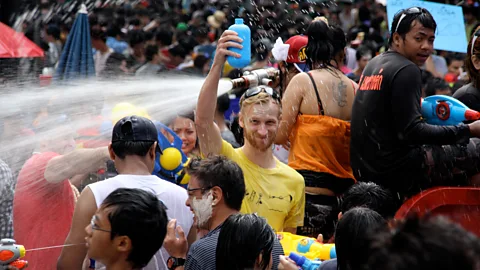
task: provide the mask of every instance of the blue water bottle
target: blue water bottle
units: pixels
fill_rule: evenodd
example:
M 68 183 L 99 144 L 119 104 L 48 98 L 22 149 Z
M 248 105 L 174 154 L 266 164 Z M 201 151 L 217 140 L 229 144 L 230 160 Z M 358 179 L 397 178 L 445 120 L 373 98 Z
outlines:
M 243 41 L 242 43 L 243 49 L 235 48 L 229 48 L 230 51 L 240 54 L 242 56 L 239 58 L 228 56 L 227 59 L 228 63 L 235 68 L 243 68 L 249 65 L 251 60 L 251 34 L 250 29 L 244 22 L 242 18 L 235 18 L 235 24 L 230 26 L 229 30 L 235 31 L 238 35 Z

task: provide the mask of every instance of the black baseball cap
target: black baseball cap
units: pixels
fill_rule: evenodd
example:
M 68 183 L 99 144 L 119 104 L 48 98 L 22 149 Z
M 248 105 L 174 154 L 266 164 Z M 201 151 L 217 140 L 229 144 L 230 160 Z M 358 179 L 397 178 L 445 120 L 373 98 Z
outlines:
M 112 136 L 112 143 L 121 141 L 144 142 L 157 142 L 157 147 L 156 152 L 162 153 L 162 152 L 158 144 L 158 132 L 154 123 L 150 120 L 146 118 L 139 116 L 134 115 L 130 116 L 127 116 L 119 120 L 115 125 L 113 129 Z

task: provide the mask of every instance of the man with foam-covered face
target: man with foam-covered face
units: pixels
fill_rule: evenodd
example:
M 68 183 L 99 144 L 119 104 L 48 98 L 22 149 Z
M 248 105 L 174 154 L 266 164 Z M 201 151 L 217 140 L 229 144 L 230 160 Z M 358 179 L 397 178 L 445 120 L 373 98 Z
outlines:
M 175 219 L 170 221 L 167 230 L 167 235 L 165 239 L 164 246 L 171 256 L 167 263 L 169 269 L 174 269 L 179 270 L 183 268 L 188 269 L 215 269 L 216 262 L 215 257 L 218 237 L 224 222 L 228 217 L 239 212 L 244 198 L 246 189 L 243 174 L 241 168 L 234 162 L 222 156 L 214 156 L 204 159 L 195 159 L 190 162 L 187 171 L 191 178 L 188 185 L 188 197 L 186 204 L 194 214 L 194 225 L 200 230 L 207 231 L 206 235 L 192 244 L 188 250 L 187 241 L 181 227 L 177 225 Z M 283 255 L 283 249 L 277 240 L 272 251 L 274 270 L 279 263 L 279 255 Z M 176 233 L 180 236 L 178 239 Z

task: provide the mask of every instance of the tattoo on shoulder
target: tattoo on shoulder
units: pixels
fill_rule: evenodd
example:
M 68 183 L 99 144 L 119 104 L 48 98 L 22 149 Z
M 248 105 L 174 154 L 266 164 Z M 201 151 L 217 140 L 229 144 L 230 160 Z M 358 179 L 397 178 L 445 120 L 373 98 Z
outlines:
M 333 87 L 332 87 L 334 90 L 333 97 L 334 99 L 337 103 L 339 107 L 343 107 L 346 106 L 347 102 L 347 85 L 342 81 L 341 80 L 335 88 L 335 83 L 333 83 Z

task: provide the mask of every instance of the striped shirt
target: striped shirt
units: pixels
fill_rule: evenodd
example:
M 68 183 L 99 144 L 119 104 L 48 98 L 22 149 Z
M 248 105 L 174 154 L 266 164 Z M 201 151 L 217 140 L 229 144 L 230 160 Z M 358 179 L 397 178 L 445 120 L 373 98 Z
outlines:
M 218 227 L 211 231 L 199 240 L 193 243 L 188 252 L 184 268 L 186 270 L 216 270 L 216 249 L 219 235 L 222 225 L 219 225 Z M 278 257 L 285 254 L 279 241 L 276 238 L 272 250 L 272 260 L 273 258 L 272 270 L 277 270 L 280 262 Z

